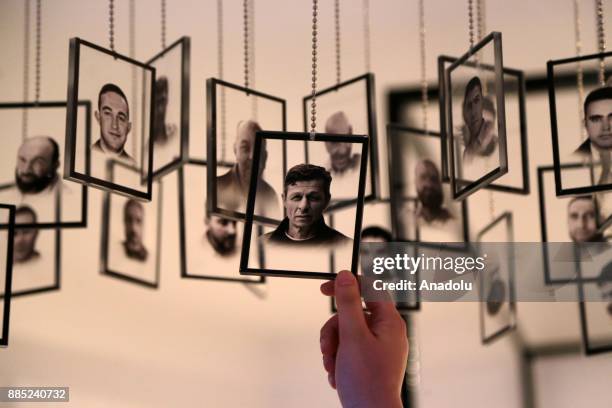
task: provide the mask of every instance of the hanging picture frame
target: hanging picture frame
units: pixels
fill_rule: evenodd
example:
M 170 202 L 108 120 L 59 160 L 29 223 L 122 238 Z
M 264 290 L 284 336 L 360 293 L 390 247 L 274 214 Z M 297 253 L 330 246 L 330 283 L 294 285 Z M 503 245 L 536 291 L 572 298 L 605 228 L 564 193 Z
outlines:
M 501 32 L 491 32 L 465 54 L 445 69 L 445 97 L 446 107 L 450 166 L 449 166 L 453 200 L 461 200 L 506 174 L 508 169 L 503 65 L 502 42 Z M 483 107 L 483 97 L 489 92 L 494 96 L 493 109 L 498 115 L 493 119 L 485 118 Z M 456 127 L 463 121 L 463 131 L 459 132 Z M 494 69 L 488 69 L 490 60 Z M 481 65 L 483 61 L 488 65 Z
M 191 37 L 183 36 L 146 62 L 146 64 L 152 66 L 156 69 L 154 109 L 152 131 L 154 144 L 153 155 L 153 181 L 175 170 L 187 161 L 189 148 L 190 85 Z M 147 146 L 146 134 L 141 133 L 141 146 Z M 141 162 L 146 162 L 144 155 L 150 149 L 146 148 L 141 150 Z M 146 168 L 143 166 L 143 184 L 147 178 Z M 143 106 L 146 102 L 146 94 L 143 94 Z
M 0 157 L 4 163 L 10 163 L 10 172 L 5 172 L 0 181 L 0 202 L 17 205 L 26 205 L 34 209 L 37 215 L 36 225 L 20 225 L 17 227 L 52 228 L 81 228 L 87 226 L 87 187 L 62 180 L 65 151 L 64 142 L 67 103 L 63 101 L 40 101 L 20 103 L 0 103 L 0 117 L 6 125 L 6 134 L 12 136 L 5 139 Z M 77 101 L 76 114 L 85 124 L 81 129 L 80 137 L 88 143 L 90 139 L 89 119 L 91 108 L 89 101 Z M 82 157 L 87 154 L 86 149 L 82 149 Z M 32 170 L 36 164 L 37 170 Z
M 178 172 L 179 206 L 180 245 L 181 257 L 181 277 L 186 278 L 257 284 L 265 283 L 265 277 L 240 275 L 240 244 L 244 227 L 244 222 L 206 212 L 206 194 L 205 183 L 208 169 L 206 160 L 191 159 L 180 168 Z M 257 254 L 261 268 L 265 267 L 263 253 L 260 249 Z M 255 229 L 255 240 L 263 231 Z M 185 188 L 185 186 L 198 186 L 201 188 Z M 186 222 L 188 213 L 190 222 Z
M 589 356 L 612 352 L 612 330 L 610 323 L 612 316 L 612 267 L 609 263 L 602 270 L 596 281 L 587 282 L 582 279 L 578 279 L 579 305 L 582 343 L 585 354 Z
M 207 175 L 207 211 L 211 214 L 221 215 L 236 220 L 245 220 L 246 204 L 252 164 L 251 156 L 253 151 L 256 132 L 260 130 L 286 131 L 286 100 L 214 78 L 208 78 L 207 83 L 207 160 L 209 168 Z M 269 199 L 267 207 L 258 208 L 253 217 L 256 223 L 272 226 L 277 225 L 283 217 L 278 193 L 271 187 L 282 183 L 286 169 L 286 161 L 287 151 L 284 143 L 273 147 L 279 151 L 269 151 L 268 154 L 274 156 L 282 155 L 283 160 L 271 166 L 264 158 L 258 184 L 259 191 L 265 191 Z M 226 152 L 231 145 L 232 153 Z M 221 165 L 223 174 L 218 173 Z
M 578 244 L 588 242 L 606 242 L 607 226 L 612 218 L 612 211 L 602 208 L 600 198 L 605 194 L 560 197 L 556 196 L 555 173 L 555 166 L 539 166 L 537 171 L 540 215 L 541 239 L 543 243 L 544 281 L 545 285 L 557 285 L 575 282 L 580 271 L 579 255 L 574 252 L 574 245 L 563 246 L 560 244 L 549 245 L 549 243 L 560 243 L 565 242 Z M 569 163 L 563 165 L 561 169 L 568 176 L 579 177 L 590 169 L 581 163 Z M 564 223 L 549 219 L 549 214 L 565 214 Z M 582 279 L 589 283 L 597 278 L 585 272 Z M 562 251 L 565 255 L 560 258 L 550 251 L 556 250 L 559 245 L 558 251 Z M 571 256 L 574 262 L 567 262 L 567 256 Z
M 526 83 L 523 71 L 510 68 L 503 66 L 503 72 L 506 124 L 508 165 L 508 173 L 500 180 L 495 180 L 483 188 L 497 191 L 525 195 L 530 193 L 529 165 L 528 152 L 527 123 L 525 104 L 525 93 Z M 449 107 L 445 98 L 445 92 L 439 92 L 439 98 L 440 125 L 442 140 L 441 148 L 442 166 L 442 180 L 450 180 L 449 173 L 450 162 L 449 157 L 449 136 L 450 132 L 447 127 Z M 438 59 L 438 89 L 442 90 L 446 88 L 445 83 L 445 72 L 448 67 L 457 61 L 456 57 L 441 55 Z M 496 113 L 490 95 L 483 98 L 483 112 L 489 118 L 496 118 Z M 487 70 L 494 71 L 494 66 L 480 62 L 480 66 Z
M 127 185 L 122 180 L 108 181 L 106 171 L 107 161 L 118 160 L 139 169 L 141 173 L 152 174 L 153 156 L 152 142 L 153 114 L 155 87 L 155 68 L 113 51 L 75 37 L 70 40 L 67 121 L 64 164 L 64 178 L 93 187 L 142 200 L 151 201 L 152 179 L 148 177 L 144 184 L 140 178 Z M 86 142 L 80 137 L 80 128 L 85 125 L 76 114 L 77 101 L 82 99 L 96 101 L 94 117 L 99 136 L 95 137 L 96 141 L 90 145 L 85 144 L 87 153 L 84 160 L 76 156 Z M 143 95 L 145 103 L 140 106 L 127 95 Z M 140 145 L 140 133 L 144 133 L 145 145 Z M 144 148 L 148 150 L 144 155 L 138 153 Z M 99 69 L 105 65 L 109 69 Z
M 61 229 L 43 229 L 31 227 L 24 227 L 24 225 L 35 225 L 37 216 L 36 212 L 32 207 L 25 205 L 15 207 L 15 224 L 22 224 L 21 228 L 15 228 L 13 250 L 11 255 L 12 261 L 11 297 L 13 298 L 52 291 L 60 290 L 61 244 Z M 5 292 L 1 291 L 0 298 L 3 298 Z M 0 229 L 4 229 L 7 225 L 2 225 Z
M 14 205 L 0 204 L 0 217 L 3 227 L 0 227 L 0 242 L 2 245 L 0 249 L 0 265 L 4 265 L 4 272 L 0 276 L 0 288 L 2 288 L 2 296 L 0 296 L 0 325 L 1 329 L 0 336 L 0 347 L 7 347 L 9 338 L 10 309 L 11 305 L 13 253 L 15 224 L 15 212 L 16 208 Z
M 420 242 L 420 246 L 426 247 L 429 243 L 437 247 L 442 243 L 457 243 L 451 247 L 460 251 L 468 251 L 469 225 L 466 203 L 453 201 L 449 183 L 443 183 L 441 176 L 441 159 L 440 154 L 441 134 L 394 124 L 387 124 L 388 163 L 392 225 L 394 240 L 410 242 Z
M 162 183 L 159 179 L 154 182 L 152 191 L 154 199 L 149 202 L 143 202 L 130 197 L 106 192 L 104 199 L 102 222 L 101 255 L 101 274 L 133 283 L 149 288 L 158 289 L 159 285 L 162 230 L 162 202 L 163 196 Z M 139 179 L 141 175 L 140 169 L 121 162 L 108 161 L 108 179 L 112 182 L 118 178 L 132 182 Z
M 512 244 L 514 241 L 512 212 L 504 212 L 477 233 L 478 253 L 487 255 L 487 267 L 477 273 L 478 277 L 480 313 L 480 324 L 481 342 L 485 345 L 490 344 L 505 334 L 516 328 L 516 306 L 514 248 Z
M 287 215 L 275 229 L 257 238 L 255 243 L 251 238 L 254 219 L 254 210 L 259 204 L 258 200 L 266 200 L 266 194 L 259 195 L 257 187 L 257 174 L 252 174 L 247 207 L 246 220 L 239 273 L 246 275 L 275 276 L 306 278 L 333 279 L 336 274 L 328 272 L 330 253 L 334 253 L 337 267 L 349 270 L 356 275 L 360 240 L 352 238 L 360 235 L 368 151 L 368 137 L 361 135 L 346 136 L 344 141 L 353 144 L 352 148 L 361 155 L 360 176 L 357 186 L 344 186 L 355 194 L 354 227 L 351 236 L 347 236 L 325 224 L 323 214 L 333 198 L 331 195 L 333 178 L 319 163 L 304 163 L 303 158 L 295 157 L 288 165 L 288 170 L 281 186 L 276 186 L 278 190 L 283 191 L 283 206 Z M 284 145 L 291 151 L 303 146 L 305 141 L 320 144 L 316 148 L 324 149 L 324 142 L 335 140 L 335 135 L 288 132 L 277 132 L 261 131 L 256 134 L 255 148 L 252 165 L 257 169 L 262 159 L 282 161 L 282 157 L 266 156 L 263 146 L 270 148 L 272 144 Z M 250 256 L 258 250 L 261 241 L 266 261 L 266 269 L 255 267 L 255 256 Z M 301 259 L 304 263 L 296 262 Z
M 612 52 L 555 60 L 547 61 L 547 72 L 553 153 L 553 161 L 555 168 L 555 187 L 557 196 L 576 195 L 607 191 L 612 189 L 609 166 L 611 143 L 607 141 L 609 130 L 603 127 L 606 121 L 610 121 L 612 117 L 612 89 L 611 85 L 601 86 L 598 81 L 598 71 L 602 63 L 604 71 L 610 72 L 612 61 Z M 578 85 L 579 78 L 574 75 L 574 86 L 584 91 L 577 109 L 575 95 L 568 95 L 558 91 L 567 86 L 565 78 L 567 72 L 582 72 L 581 78 L 582 86 Z M 582 162 L 590 171 L 578 179 L 565 175 L 563 169 L 564 164 Z
M 376 256 L 389 256 L 379 252 L 375 249 L 363 244 L 370 242 L 377 242 L 381 243 L 396 242 L 393 238 L 392 233 L 391 220 L 390 199 L 378 199 L 364 204 L 362 223 L 360 253 L 360 270 L 359 274 L 363 276 L 363 268 L 371 264 L 371 259 Z M 350 218 L 352 214 L 344 208 L 327 215 L 328 224 L 333 228 L 347 234 L 349 226 L 355 221 Z M 401 313 L 408 312 L 412 312 L 420 310 L 420 292 L 417 285 L 417 290 L 410 292 L 410 301 L 396 300 L 396 309 Z M 330 254 L 330 273 L 337 273 L 334 254 Z M 330 301 L 332 314 L 337 312 L 335 297 L 331 297 Z M 418 282 L 419 275 L 418 270 L 416 274 L 401 278 L 413 279 Z
M 324 134 L 335 134 L 339 137 L 352 134 L 365 134 L 369 136 L 370 144 L 369 148 L 370 158 L 368 165 L 368 177 L 366 185 L 366 202 L 380 198 L 379 174 L 378 169 L 378 145 L 375 94 L 375 78 L 371 72 L 339 83 L 330 87 L 317 91 L 315 95 L 317 116 L 323 120 Z M 327 169 L 332 175 L 352 183 L 359 175 L 359 157 L 349 149 L 350 145 L 335 141 L 326 143 L 325 150 L 319 152 L 308 150 L 305 143 L 306 164 L 312 160 L 319 161 L 324 157 Z M 314 95 L 310 94 L 303 98 L 303 119 L 304 131 L 308 131 L 309 106 Z M 330 205 L 328 212 L 355 204 L 341 196 Z

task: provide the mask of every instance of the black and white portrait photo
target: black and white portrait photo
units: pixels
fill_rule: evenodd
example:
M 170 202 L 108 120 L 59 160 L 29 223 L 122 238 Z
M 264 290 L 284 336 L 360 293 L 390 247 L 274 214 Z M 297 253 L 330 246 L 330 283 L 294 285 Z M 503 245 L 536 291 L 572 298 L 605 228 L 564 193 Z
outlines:
M 116 194 L 109 193 L 105 194 L 103 211 L 102 228 L 102 263 L 101 270 L 103 274 L 149 287 L 156 288 L 159 283 L 159 248 L 161 236 L 162 186 L 160 181 L 154 181 L 154 195 L 152 201 L 148 202 Z M 113 162 L 108 179 L 113 181 L 115 177 L 131 182 L 141 176 L 137 168 L 118 162 Z
M 255 138 L 256 133 L 260 131 L 283 131 L 286 127 L 286 100 L 270 95 L 210 77 L 207 81 L 207 159 L 212 170 L 207 174 L 207 207 L 209 213 L 226 216 L 238 220 L 245 220 L 246 206 L 252 173 L 257 179 L 256 188 L 260 198 L 255 209 L 255 221 L 259 224 L 276 225 L 283 218 L 279 186 L 282 187 L 283 177 L 286 170 L 286 154 L 297 153 L 303 161 L 303 147 L 297 152 L 291 152 L 285 149 L 284 142 L 267 143 L 262 148 L 262 155 L 258 169 L 253 169 Z
M 186 159 L 189 142 L 189 117 L 190 95 L 190 37 L 182 37 L 148 61 L 148 64 L 156 68 L 156 78 L 154 86 L 154 93 L 152 135 L 154 144 L 153 155 L 153 178 L 155 179 L 175 169 Z M 147 140 L 142 140 L 142 145 L 146 146 Z M 141 137 L 145 137 L 144 132 Z
M 423 242 L 461 242 L 468 241 L 467 207 L 465 202 L 453 201 L 450 183 L 442 181 L 440 149 L 441 139 L 440 134 L 391 124 L 386 127 L 390 156 L 389 176 L 392 184 L 391 199 L 393 223 L 398 239 Z
M 109 191 L 119 192 L 137 199 L 151 199 L 151 183 L 153 146 L 150 142 L 153 133 L 154 105 L 153 95 L 156 84 L 155 68 L 107 49 L 74 37 L 70 43 L 68 107 L 66 139 L 65 178 L 94 187 Z M 92 135 L 84 155 L 83 148 L 86 141 L 80 136 L 81 128 L 90 121 L 81 119 L 74 111 L 77 100 L 90 100 L 92 104 Z M 107 178 L 109 163 L 115 161 L 120 162 L 139 169 L 143 177 L 129 181 L 115 178 L 112 182 Z
M 0 175 L 0 202 L 9 204 L 29 206 L 37 213 L 37 228 L 50 228 L 54 226 L 71 227 L 82 227 L 86 226 L 87 202 L 87 191 L 84 187 L 63 179 L 66 102 L 41 102 L 37 104 L 0 104 L 0 119 L 5 125 L 6 138 L 3 139 L 3 148 L 0 157 L 6 165 L 4 174 Z M 89 104 L 78 104 L 77 113 L 83 117 L 89 114 Z M 88 131 L 84 128 L 83 139 Z
M 468 196 L 480 188 L 487 186 L 508 172 L 508 161 L 506 137 L 505 90 L 503 63 L 501 52 L 501 33 L 492 32 L 460 58 L 445 68 L 445 86 L 446 119 L 449 145 L 449 171 L 454 199 L 461 199 Z M 516 124 L 520 126 L 519 119 Z
M 179 170 L 179 211 L 182 277 L 187 278 L 206 279 L 255 283 L 263 282 L 262 277 L 244 276 L 240 275 L 239 270 L 242 236 L 244 228 L 244 222 L 221 215 L 211 214 L 206 211 L 206 176 L 207 170 L 206 161 L 192 159 Z M 259 262 L 263 261 L 258 251 L 254 256 Z M 257 227 L 253 232 L 253 238 L 257 239 Z
M 377 191 L 379 187 L 377 159 L 377 138 L 374 90 L 374 74 L 366 74 L 361 76 L 349 79 L 331 87 L 319 90 L 316 96 L 317 130 L 326 134 L 338 136 L 337 140 L 326 142 L 322 147 L 318 144 L 306 144 L 307 163 L 313 164 L 325 167 L 337 182 L 332 184 L 332 203 L 329 210 L 341 207 L 355 197 L 356 191 L 351 187 L 358 185 L 360 161 L 360 154 L 352 149 L 352 144 L 342 141 L 343 136 L 352 135 L 368 135 L 370 146 L 370 160 L 368 164 L 365 201 L 369 201 L 377 197 Z M 303 98 L 304 130 L 308 131 L 310 126 L 312 94 Z
M 330 276 L 329 267 L 329 256 L 333 253 L 338 270 L 347 269 L 356 271 L 358 254 L 355 250 L 359 243 L 354 241 L 355 231 L 359 234 L 365 184 L 365 174 L 367 162 L 367 138 L 359 135 L 345 135 L 344 142 L 352 144 L 351 150 L 360 157 L 359 179 L 355 181 L 356 185 L 346 186 L 356 194 L 348 199 L 355 205 L 341 208 L 353 223 L 342 232 L 331 226 L 326 216 L 334 197 L 334 182 L 347 183 L 346 180 L 337 181 L 334 175 L 323 165 L 301 162 L 295 158 L 296 162 L 290 163 L 281 186 L 274 186 L 281 194 L 284 217 L 280 222 L 255 240 L 243 239 L 243 244 L 249 251 L 244 250 L 241 262 L 241 272 L 259 269 L 254 266 L 251 254 L 256 254 L 257 244 L 261 244 L 266 263 L 266 269 L 257 271 L 264 273 L 273 271 L 284 276 Z M 315 149 L 325 149 L 328 142 L 335 142 L 336 134 L 317 134 L 312 141 L 308 133 L 273 132 L 257 132 L 253 166 L 265 160 L 272 161 L 281 158 L 268 155 L 263 149 L 269 144 L 285 140 L 288 150 L 297 149 L 305 143 L 318 145 Z M 253 178 L 248 202 L 245 234 L 252 230 L 251 208 L 256 209 L 260 194 L 254 187 L 257 181 Z M 305 261 L 296 263 L 297 258 Z
M 607 352 L 612 352 L 612 260 L 602 268 L 595 281 L 591 282 L 587 282 L 579 281 L 579 285 L 580 300 L 579 304 L 583 343 L 587 355 L 596 354 Z
M 601 82 L 599 71 L 609 72 L 612 59 L 612 52 L 601 53 L 550 61 L 547 63 L 548 73 L 549 99 L 554 163 L 556 176 L 558 180 L 557 195 L 574 195 L 608 191 L 612 189 L 612 85 Z M 589 170 L 579 177 L 564 171 L 564 165 L 580 162 Z M 567 92 L 563 77 L 568 72 L 576 72 L 571 92 Z M 601 202 L 601 204 L 610 207 L 612 204 Z

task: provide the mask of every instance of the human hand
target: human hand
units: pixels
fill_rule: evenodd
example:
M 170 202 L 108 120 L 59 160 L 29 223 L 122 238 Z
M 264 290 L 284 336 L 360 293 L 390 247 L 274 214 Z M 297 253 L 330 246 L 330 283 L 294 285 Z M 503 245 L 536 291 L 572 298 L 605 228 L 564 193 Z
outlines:
M 341 271 L 334 280 L 321 285 L 322 294 L 336 297 L 337 313 L 328 320 L 321 329 L 320 340 L 324 367 L 328 374 L 329 383 L 337 391 L 343 407 L 359 408 L 402 407 L 400 393 L 408 356 L 408 344 L 405 323 L 396 309 L 394 302 L 365 302 L 370 314 L 364 313 L 362 305 L 358 282 L 354 275 L 348 271 Z

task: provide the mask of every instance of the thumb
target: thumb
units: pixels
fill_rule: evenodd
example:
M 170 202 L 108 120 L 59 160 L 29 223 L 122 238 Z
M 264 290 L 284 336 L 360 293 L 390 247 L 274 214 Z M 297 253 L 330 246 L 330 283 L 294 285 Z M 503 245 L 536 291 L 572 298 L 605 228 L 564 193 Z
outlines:
M 345 270 L 338 273 L 335 282 L 335 293 L 338 313 L 339 333 L 340 340 L 357 336 L 362 336 L 369 331 L 365 319 L 357 280 L 351 272 Z

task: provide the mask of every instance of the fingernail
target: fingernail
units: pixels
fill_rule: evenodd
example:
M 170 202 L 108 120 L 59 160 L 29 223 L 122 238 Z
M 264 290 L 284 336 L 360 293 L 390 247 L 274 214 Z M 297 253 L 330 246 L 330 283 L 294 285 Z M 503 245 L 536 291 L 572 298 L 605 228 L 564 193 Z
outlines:
M 354 284 L 355 279 L 352 273 L 344 271 L 340 273 L 339 273 L 336 279 L 339 285 L 342 286 L 349 286 Z

